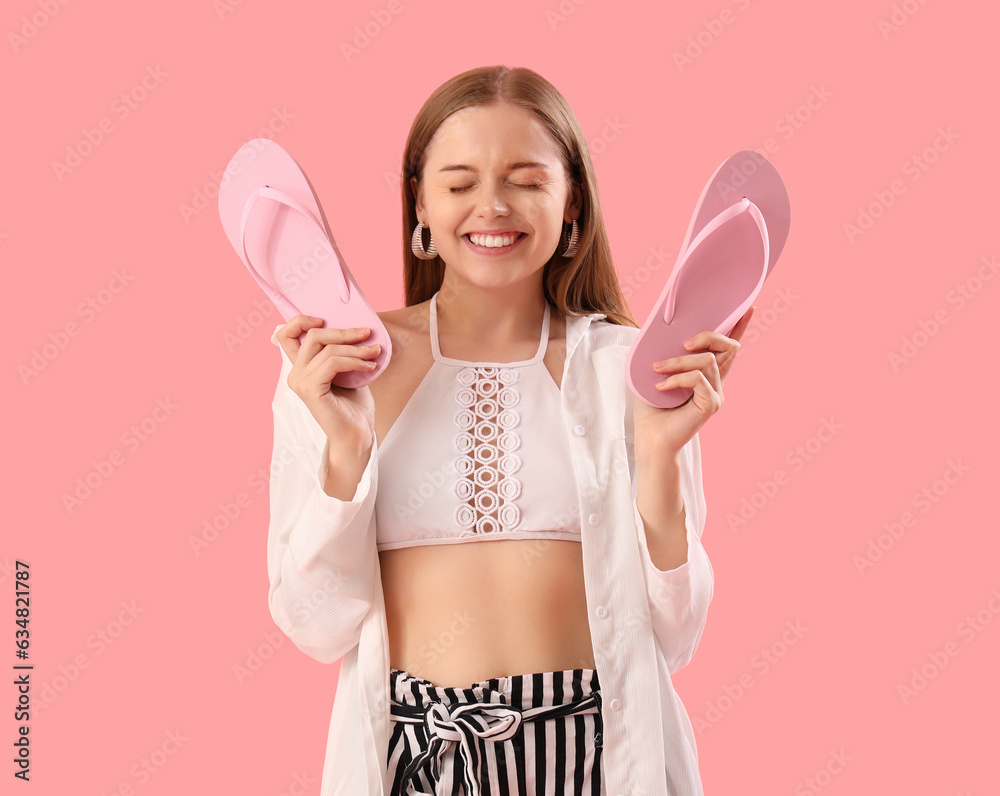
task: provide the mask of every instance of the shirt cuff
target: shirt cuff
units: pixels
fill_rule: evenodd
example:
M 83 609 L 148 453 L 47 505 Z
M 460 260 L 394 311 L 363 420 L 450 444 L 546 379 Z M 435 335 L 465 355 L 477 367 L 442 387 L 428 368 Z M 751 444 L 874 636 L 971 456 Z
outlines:
M 660 570 L 653 564 L 648 548 L 645 527 L 634 498 L 633 507 L 641 552 L 652 627 L 669 671 L 672 675 L 689 662 L 697 647 L 706 622 L 708 608 L 712 598 L 714 577 L 709 559 L 700 539 L 700 515 L 691 509 L 692 503 L 685 494 L 685 527 L 687 542 L 687 560 L 671 570 Z

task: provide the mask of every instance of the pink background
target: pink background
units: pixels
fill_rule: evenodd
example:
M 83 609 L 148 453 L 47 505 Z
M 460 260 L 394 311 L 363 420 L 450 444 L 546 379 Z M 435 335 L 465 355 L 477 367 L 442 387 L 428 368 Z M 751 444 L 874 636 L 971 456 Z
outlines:
M 8 299 L 3 349 L 9 512 L 0 553 L 4 657 L 13 665 L 14 560 L 31 562 L 33 688 L 31 793 L 175 793 L 317 794 L 337 670 L 306 657 L 278 632 L 268 613 L 265 556 L 272 400 L 280 354 L 268 341 L 279 314 L 257 310 L 262 295 L 223 233 L 214 196 L 221 171 L 242 142 L 267 134 L 295 155 L 315 183 L 343 253 L 377 310 L 402 306 L 397 168 L 411 119 L 432 90 L 454 74 L 482 64 L 527 65 L 553 81 L 574 108 L 590 142 L 619 275 L 640 323 L 669 274 L 697 197 L 716 165 L 741 148 L 766 152 L 786 181 L 792 204 L 792 231 L 725 388 L 726 405 L 701 431 L 709 515 L 704 538 L 717 581 L 700 651 L 674 681 L 695 723 L 706 794 L 996 794 L 999 690 L 994 680 L 1000 644 L 1000 577 L 994 508 L 997 430 L 992 394 L 998 304 L 997 9 L 992 4 L 711 0 L 663 9 L 639 2 L 376 3 L 288 4 L 207 0 L 166 4 L 11 0 L 2 12 L 4 136 L 0 247 Z M 11 780 L 16 690 L 3 686 L 3 791 Z M 87 476 L 100 485 L 74 507 L 63 502 Z M 191 542 L 213 521 L 221 530 L 196 555 Z M 349 55 L 342 49 L 368 24 L 370 42 Z M 876 218 L 852 235 L 863 210 Z

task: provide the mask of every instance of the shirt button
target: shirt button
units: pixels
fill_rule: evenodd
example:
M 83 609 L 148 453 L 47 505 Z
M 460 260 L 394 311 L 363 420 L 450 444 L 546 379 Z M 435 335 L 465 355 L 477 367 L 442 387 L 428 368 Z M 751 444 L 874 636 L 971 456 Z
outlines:
M 597 607 L 595 611 L 596 615 L 600 618 L 605 618 L 608 614 L 608 609 L 603 605 Z
M 621 701 L 616 698 L 610 701 L 609 706 L 614 711 L 620 710 L 621 706 Z
M 581 436 L 585 435 L 586 431 L 585 427 L 582 425 L 576 425 L 573 430 L 575 435 Z
M 589 516 L 589 520 L 590 524 L 596 526 L 599 522 L 600 518 L 598 514 L 594 513 Z

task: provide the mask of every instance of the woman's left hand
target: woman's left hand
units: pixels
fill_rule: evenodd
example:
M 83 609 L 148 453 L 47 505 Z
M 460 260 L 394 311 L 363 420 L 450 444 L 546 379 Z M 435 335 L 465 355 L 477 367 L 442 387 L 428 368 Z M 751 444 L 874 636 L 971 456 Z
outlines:
M 636 459 L 675 459 L 682 447 L 691 440 L 701 427 L 723 404 L 722 387 L 740 348 L 739 341 L 747 327 L 754 311 L 752 306 L 736 324 L 728 337 L 714 332 L 699 332 L 687 347 L 692 353 L 661 361 L 662 365 L 651 364 L 656 372 L 664 374 L 667 389 L 683 386 L 693 388 L 693 394 L 685 403 L 677 407 L 664 409 L 651 406 L 641 399 L 636 398 L 634 413 Z

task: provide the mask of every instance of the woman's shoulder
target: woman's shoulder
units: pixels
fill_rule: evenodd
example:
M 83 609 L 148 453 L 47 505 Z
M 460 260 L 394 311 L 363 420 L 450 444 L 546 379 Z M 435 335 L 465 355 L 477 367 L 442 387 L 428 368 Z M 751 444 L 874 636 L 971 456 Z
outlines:
M 595 312 L 583 317 L 590 317 L 590 322 L 586 327 L 585 333 L 595 348 L 611 345 L 620 345 L 631 346 L 639 332 L 640 328 L 615 323 L 609 320 L 604 313 Z
M 395 351 L 396 347 L 420 350 L 427 347 L 429 355 L 429 300 L 419 304 L 404 306 L 397 309 L 375 312 L 385 327 Z
M 381 311 L 377 311 L 376 314 L 388 330 L 391 327 L 401 330 L 409 328 L 427 327 L 429 300 L 418 304 L 400 307 L 396 309 Z

